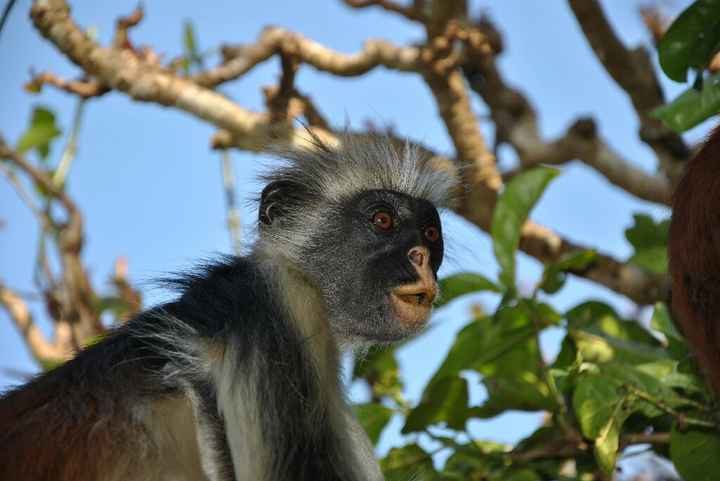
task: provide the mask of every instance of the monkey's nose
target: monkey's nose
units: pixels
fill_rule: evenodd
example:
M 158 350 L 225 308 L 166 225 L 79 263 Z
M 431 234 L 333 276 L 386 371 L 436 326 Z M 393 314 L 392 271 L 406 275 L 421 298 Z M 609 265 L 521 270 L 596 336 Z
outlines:
M 423 247 L 413 247 L 408 253 L 408 257 L 411 262 L 415 265 L 419 267 L 423 267 L 429 263 L 429 252 L 427 248 Z

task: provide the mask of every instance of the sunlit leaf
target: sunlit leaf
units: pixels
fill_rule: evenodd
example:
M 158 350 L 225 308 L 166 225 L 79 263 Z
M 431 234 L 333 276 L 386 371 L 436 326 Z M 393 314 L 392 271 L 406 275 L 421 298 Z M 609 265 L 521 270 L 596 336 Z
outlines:
M 608 422 L 613 414 L 615 406 L 623 399 L 624 394 L 620 392 L 616 383 L 608 383 L 604 377 L 593 374 L 580 376 L 572 399 L 573 407 L 579 422 L 582 434 L 589 439 L 594 439 L 598 437 L 602 429 Z
M 681 360 L 688 358 L 688 347 L 682 335 L 677 329 L 668 309 L 665 303 L 659 302 L 655 304 L 655 306 L 650 324 L 651 328 L 663 334 L 666 338 L 668 351 L 674 359 Z
M 48 156 L 52 141 L 60 135 L 61 131 L 56 124 L 54 113 L 45 107 L 36 107 L 33 112 L 30 124 L 19 140 L 17 146 L 18 152 L 24 153 L 31 149 L 35 149 L 42 160 Z
M 356 358 L 351 379 L 362 379 L 366 381 L 372 390 L 374 395 L 378 397 L 388 395 L 392 396 L 401 392 L 403 386 L 400 376 L 399 366 L 395 358 L 395 349 L 391 347 L 376 347 Z
M 187 20 L 183 26 L 183 35 L 184 57 L 185 62 L 181 64 L 187 74 L 192 66 L 196 66 L 202 68 L 203 64 L 203 60 L 198 48 L 194 26 L 191 21 Z
M 625 407 L 625 401 L 621 399 L 615 405 L 608 421 L 601 429 L 598 435 L 595 439 L 594 448 L 594 453 L 600 467 L 604 471 L 606 475 L 610 475 L 614 471 L 618 453 L 620 432 L 622 425 L 628 417 L 629 413 Z
M 691 87 L 671 102 L 656 109 L 651 112 L 652 116 L 659 119 L 672 130 L 681 133 L 692 128 L 708 118 L 720 112 L 720 72 L 705 79 L 700 90 Z
M 551 180 L 557 176 L 559 172 L 555 169 L 540 167 L 519 174 L 510 181 L 500 195 L 493 214 L 491 229 L 494 253 L 501 270 L 499 278 L 502 284 L 511 290 L 515 288 L 515 255 L 519 245 L 521 229 L 529 214 Z
M 493 282 L 482 275 L 475 273 L 459 273 L 446 277 L 440 281 L 441 298 L 435 303 L 436 307 L 443 306 L 456 298 L 466 294 L 485 291 L 496 292 L 501 292 L 501 289 Z
M 625 231 L 626 238 L 634 248 L 635 252 L 629 261 L 649 271 L 661 274 L 667 272 L 667 248 L 669 224 L 669 220 L 659 222 L 655 222 L 650 216 L 642 214 L 634 214 L 634 225 Z

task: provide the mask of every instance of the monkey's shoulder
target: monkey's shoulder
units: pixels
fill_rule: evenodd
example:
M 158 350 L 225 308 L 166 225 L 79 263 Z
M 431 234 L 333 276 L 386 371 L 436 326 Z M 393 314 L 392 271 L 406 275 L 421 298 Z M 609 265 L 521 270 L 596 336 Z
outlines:
M 255 326 L 266 324 L 281 315 L 281 310 L 277 304 L 272 292 L 272 281 L 265 270 L 251 257 L 224 256 L 214 261 L 204 263 L 190 270 L 165 280 L 165 285 L 178 291 L 179 295 L 178 300 L 162 307 L 163 312 L 190 325 L 200 337 L 215 337 L 233 332 L 247 332 Z

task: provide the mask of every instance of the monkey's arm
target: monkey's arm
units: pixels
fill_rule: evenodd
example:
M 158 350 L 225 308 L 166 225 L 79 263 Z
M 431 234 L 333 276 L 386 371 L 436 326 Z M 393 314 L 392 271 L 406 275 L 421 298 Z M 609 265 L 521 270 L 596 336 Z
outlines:
M 672 306 L 673 312 L 699 363 L 715 393 L 720 395 L 720 129 L 716 129 L 698 154 L 688 164 L 686 174 L 675 192 L 669 240 L 669 267 L 672 280 Z

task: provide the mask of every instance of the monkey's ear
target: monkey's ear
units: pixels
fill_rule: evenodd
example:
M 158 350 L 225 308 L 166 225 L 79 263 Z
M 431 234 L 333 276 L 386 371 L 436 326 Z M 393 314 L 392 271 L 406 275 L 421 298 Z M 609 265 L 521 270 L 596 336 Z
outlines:
M 258 216 L 259 222 L 266 225 L 270 225 L 276 220 L 287 214 L 299 201 L 301 188 L 297 183 L 289 181 L 273 181 L 264 188 L 261 194 Z

